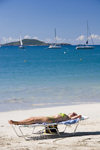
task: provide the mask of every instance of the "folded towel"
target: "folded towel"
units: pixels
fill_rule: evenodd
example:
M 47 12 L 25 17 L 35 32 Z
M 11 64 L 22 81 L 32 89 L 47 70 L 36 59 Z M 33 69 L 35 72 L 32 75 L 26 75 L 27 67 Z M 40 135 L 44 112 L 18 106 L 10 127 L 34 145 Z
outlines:
M 90 118 L 87 116 L 83 116 L 79 119 L 84 120 Z
M 77 121 L 78 123 L 80 119 L 78 117 L 77 119 L 64 121 L 60 122 L 60 124 L 64 124 L 67 125 L 68 123 L 68 125 L 77 123 Z

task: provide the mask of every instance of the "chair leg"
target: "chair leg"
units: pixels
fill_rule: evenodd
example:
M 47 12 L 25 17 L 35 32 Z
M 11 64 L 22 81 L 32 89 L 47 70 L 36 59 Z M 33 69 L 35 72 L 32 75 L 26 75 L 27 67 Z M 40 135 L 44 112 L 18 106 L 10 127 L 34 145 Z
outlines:
M 67 127 L 66 125 L 63 132 L 65 132 Z
M 21 137 L 21 135 L 19 135 L 15 127 L 14 126 L 16 125 L 12 125 L 12 127 L 14 131 L 18 137 Z
M 74 130 L 73 134 L 75 134 L 76 131 L 79 124 L 78 122 Z
M 15 125 L 12 125 L 12 127 L 14 131 L 18 137 L 23 137 L 26 141 L 28 137 L 28 135 L 24 135 L 21 129 L 21 126 L 18 126 L 18 127 L 20 134 L 18 133 L 15 127 Z
M 32 135 L 33 134 L 34 134 L 35 127 L 33 127 Z
M 26 135 L 24 134 L 22 129 L 20 129 L 24 126 L 18 126 L 20 125 L 17 126 L 19 131 L 18 132 L 15 126 L 17 125 L 12 125 L 12 127 L 14 131 L 18 137 L 22 137 L 26 140 L 28 140 L 30 135 Z M 52 129 L 55 129 L 57 134 L 60 136 L 60 134 L 58 128 L 54 128 L 54 126 Z M 52 134 L 51 130 L 50 129 L 52 128 L 50 128 L 47 126 L 44 126 L 48 128 L 47 129 L 51 132 L 48 132 Z M 31 135 L 36 133 L 34 133 L 35 128 L 34 126 L 31 134 Z M 39 132 L 40 136 L 41 137 L 43 133 L 44 132 Z M 41 130 L 44 131 L 46 129 Z
M 73 133 L 74 135 L 76 131 L 79 124 L 79 121 L 75 127 L 75 129 L 74 129 Z M 67 128 L 67 126 L 72 127 L 68 125 L 65 125 L 65 128 L 63 132 L 65 132 Z
M 60 136 L 60 133 L 58 129 L 56 129 L 58 135 Z
M 27 136 L 23 134 L 22 130 L 21 129 L 19 125 L 19 130 L 22 136 L 25 140 L 27 140 Z

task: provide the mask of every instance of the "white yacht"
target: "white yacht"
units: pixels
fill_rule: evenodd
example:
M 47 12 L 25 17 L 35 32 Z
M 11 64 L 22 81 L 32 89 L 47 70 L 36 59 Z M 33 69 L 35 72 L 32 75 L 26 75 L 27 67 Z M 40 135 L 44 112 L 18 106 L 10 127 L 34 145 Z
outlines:
M 80 45 L 82 46 L 77 46 L 76 49 L 94 49 L 94 46 L 88 45 L 82 45 L 84 46 Z
M 88 28 L 88 21 L 87 24 L 87 40 L 85 45 L 80 45 L 75 48 L 78 49 L 94 49 L 93 39 L 92 39 L 91 35 L 90 35 L 92 42 L 93 45 L 88 45 L 89 41 L 88 43 L 89 40 L 88 35 L 89 35 Z
M 55 43 L 51 44 L 50 44 L 48 48 L 53 49 L 60 49 L 61 47 L 61 45 L 57 45 L 56 41 L 57 43 L 56 32 L 56 28 L 55 31 Z
M 57 49 L 62 47 L 59 45 L 53 44 L 48 47 L 52 49 L 54 48 Z

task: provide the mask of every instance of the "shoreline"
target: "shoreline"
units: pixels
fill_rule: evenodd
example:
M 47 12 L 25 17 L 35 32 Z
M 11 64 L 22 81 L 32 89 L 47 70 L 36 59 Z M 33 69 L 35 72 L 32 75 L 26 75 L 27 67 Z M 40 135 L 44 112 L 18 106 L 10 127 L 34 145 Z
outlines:
M 51 104 L 49 103 L 45 105 L 44 103 L 42 104 L 43 103 L 39 104 L 36 104 L 32 105 L 37 107 L 32 107 L 28 108 L 16 109 L 18 108 L 11 110 L 13 109 L 9 110 L 4 111 L 6 110 L 0 111 L 0 113 L 8 112 L 21 111 L 26 111 L 30 110 L 39 109 L 51 108 L 64 107 L 75 106 L 80 105 L 84 105 L 95 104 L 99 104 L 100 102 L 86 102 L 88 103 L 85 102 L 81 103 L 83 102 L 79 102 L 75 103 L 68 103 L 70 104 L 63 103 L 59 104 L 58 102 L 58 106 L 56 103 L 56 106 L 54 102 L 54 106 L 52 102 Z M 38 108 L 38 106 L 39 106 L 39 107 Z
M 69 149 L 70 150 L 93 150 L 99 150 L 100 146 L 100 116 L 99 118 L 100 110 L 100 103 L 95 103 L 91 104 L 83 104 L 77 105 L 63 106 L 44 108 L 39 108 L 28 110 L 20 110 L 5 112 L 0 112 L 0 150 L 7 150 L 5 149 L 12 150 L 10 149 L 17 150 L 33 150 L 34 147 L 34 149 L 45 150 L 52 150 L 50 149 L 56 150 L 54 149 L 60 150 L 64 149 L 65 150 Z M 8 120 L 12 119 L 13 120 L 20 120 L 25 119 L 32 116 L 40 116 L 38 115 L 45 116 L 54 115 L 59 113 L 62 112 L 67 114 L 71 112 L 75 112 L 89 117 L 90 118 L 82 122 L 79 126 L 75 135 L 70 134 L 70 136 L 68 135 L 65 137 L 59 137 L 44 139 L 36 140 L 32 140 L 26 141 L 22 138 L 21 137 L 17 137 L 12 128 L 11 125 L 8 124 Z M 67 130 L 68 132 L 73 130 L 72 129 L 72 128 Z
M 9 119 L 18 120 L 25 119 L 29 117 L 36 116 L 50 116 L 55 115 L 62 112 L 63 113 L 70 114 L 68 113 L 74 112 L 85 115 L 87 116 L 87 115 L 93 118 L 94 118 L 96 114 L 97 117 L 99 117 L 99 113 L 97 113 L 97 109 L 98 111 L 100 107 L 100 103 L 87 103 L 83 104 L 77 104 L 62 106 L 47 107 L 39 108 L 28 109 L 20 110 L 22 109 L 18 110 L 14 110 L 2 112 L 0 112 L 0 122 L 1 124 L 2 116 L 5 120 L 7 116 L 9 121 Z

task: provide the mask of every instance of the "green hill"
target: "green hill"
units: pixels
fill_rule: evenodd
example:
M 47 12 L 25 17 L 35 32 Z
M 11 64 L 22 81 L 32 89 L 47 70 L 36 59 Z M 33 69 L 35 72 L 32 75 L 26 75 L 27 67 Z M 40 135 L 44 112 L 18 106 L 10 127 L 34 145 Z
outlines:
M 46 43 L 42 41 L 34 39 L 23 39 L 22 41 L 24 46 L 44 46 L 42 45 L 46 46 L 44 45 L 49 45 L 52 43 Z M 1 45 L 3 46 L 19 46 L 20 45 L 20 41 L 15 41 L 17 42 L 12 42 L 4 44 Z M 69 45 L 71 44 L 65 43 L 57 43 L 57 45 Z
M 42 41 L 34 39 L 23 39 L 22 41 L 24 46 L 35 45 L 39 46 L 40 45 L 48 45 L 48 44 Z M 19 46 L 20 45 L 20 41 L 15 41 L 17 42 L 12 42 L 4 44 L 2 45 L 7 46 Z

